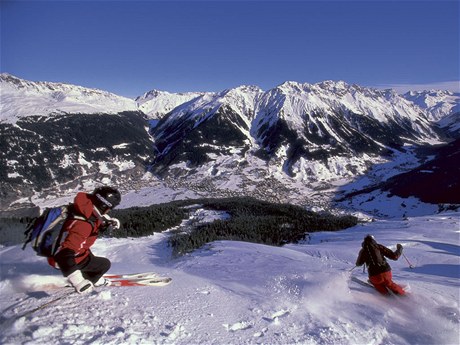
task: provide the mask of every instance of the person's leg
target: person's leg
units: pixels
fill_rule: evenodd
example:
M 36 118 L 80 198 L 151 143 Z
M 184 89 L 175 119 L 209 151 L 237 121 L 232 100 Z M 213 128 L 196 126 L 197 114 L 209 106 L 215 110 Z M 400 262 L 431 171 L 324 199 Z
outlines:
M 403 288 L 399 285 L 392 281 L 392 273 L 390 270 L 389 272 L 385 272 L 383 275 L 383 278 L 385 282 L 384 285 L 394 293 L 400 295 L 405 295 L 405 292 Z
M 83 276 L 94 284 L 110 269 L 111 263 L 109 259 L 102 257 L 98 257 L 91 254 L 89 259 L 85 265 L 81 269 Z
M 385 281 L 381 273 L 377 275 L 369 277 L 369 279 L 370 281 L 378 292 L 384 295 L 388 295 L 388 291 L 386 287 Z

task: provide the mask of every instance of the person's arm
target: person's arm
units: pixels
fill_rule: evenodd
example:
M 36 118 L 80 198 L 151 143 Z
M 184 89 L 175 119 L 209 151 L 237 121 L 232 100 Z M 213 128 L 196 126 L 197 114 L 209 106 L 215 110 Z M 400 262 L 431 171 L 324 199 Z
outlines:
M 397 248 L 394 252 L 388 248 L 382 245 L 379 245 L 379 248 L 382 254 L 386 257 L 392 260 L 398 260 L 402 253 L 403 248 L 401 244 L 397 244 Z
M 356 266 L 362 266 L 365 262 L 365 257 L 364 253 L 365 253 L 363 249 L 361 249 L 359 253 L 358 257 L 356 261 Z

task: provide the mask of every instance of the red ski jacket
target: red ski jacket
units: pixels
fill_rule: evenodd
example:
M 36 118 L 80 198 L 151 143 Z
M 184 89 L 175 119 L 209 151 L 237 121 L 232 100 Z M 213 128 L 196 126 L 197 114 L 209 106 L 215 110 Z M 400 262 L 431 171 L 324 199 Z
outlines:
M 78 215 L 90 220 L 88 221 L 77 219 L 70 219 L 65 222 L 61 231 L 60 245 L 54 256 L 58 256 L 65 248 L 66 253 L 72 250 L 75 264 L 78 264 L 84 261 L 90 254 L 90 248 L 95 242 L 99 232 L 99 228 L 103 222 L 101 215 L 95 210 L 89 194 L 81 192 L 76 195 L 74 202 L 74 212 Z M 53 262 L 49 263 L 53 265 Z M 59 268 L 64 269 L 64 267 Z

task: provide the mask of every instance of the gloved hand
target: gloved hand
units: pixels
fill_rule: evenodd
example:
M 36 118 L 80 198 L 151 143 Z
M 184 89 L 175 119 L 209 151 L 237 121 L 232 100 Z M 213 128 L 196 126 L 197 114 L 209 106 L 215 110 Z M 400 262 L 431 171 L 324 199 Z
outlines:
M 119 220 L 116 218 L 111 218 L 110 223 L 111 221 L 111 224 L 115 230 L 116 230 L 120 229 L 121 225 Z
M 75 289 L 78 293 L 88 293 L 92 291 L 93 289 L 93 283 L 90 281 L 84 278 L 80 270 L 77 270 L 68 276 L 67 278 L 69 282 Z
M 403 246 L 402 245 L 398 243 L 397 246 L 396 244 L 397 250 L 398 250 L 402 252 L 403 248 Z
M 121 225 L 119 220 L 117 218 L 113 218 L 106 214 L 103 215 L 104 221 L 105 224 L 106 222 L 107 226 L 112 226 L 113 228 L 113 229 L 117 230 L 119 229 Z

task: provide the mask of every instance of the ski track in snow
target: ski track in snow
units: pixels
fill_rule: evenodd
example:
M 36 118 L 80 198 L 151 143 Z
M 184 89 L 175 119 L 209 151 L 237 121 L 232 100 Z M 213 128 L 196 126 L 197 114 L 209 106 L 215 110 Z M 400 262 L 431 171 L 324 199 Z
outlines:
M 130 273 L 153 271 L 173 278 L 172 283 L 164 287 L 104 287 L 85 295 L 73 294 L 35 313 L 22 317 L 24 313 L 62 294 L 64 281 L 59 272 L 49 267 L 43 258 L 36 257 L 30 248 L 23 251 L 17 246 L 0 248 L 1 278 L 0 282 L 1 344 L 317 344 L 457 344 L 459 337 L 460 231 L 459 212 L 440 215 L 376 221 L 338 232 L 313 233 L 310 243 L 290 244 L 283 247 L 274 247 L 242 242 L 217 241 L 181 258 L 171 258 L 166 233 L 138 239 L 99 239 L 93 250 L 95 254 L 109 257 L 112 261 L 111 273 Z M 405 246 L 404 252 L 416 267 L 411 270 L 402 256 L 397 262 L 390 261 L 395 281 L 409 286 L 411 295 L 404 298 L 379 296 L 373 289 L 348 281 L 351 274 L 366 280 L 361 268 L 352 269 L 363 238 L 368 233 L 374 234 L 379 242 L 394 249 L 397 242 Z

